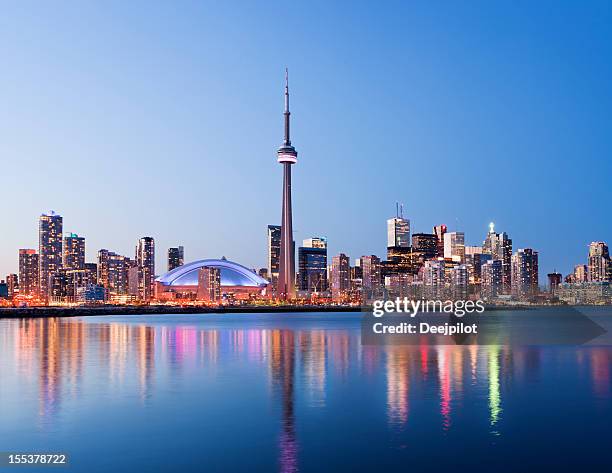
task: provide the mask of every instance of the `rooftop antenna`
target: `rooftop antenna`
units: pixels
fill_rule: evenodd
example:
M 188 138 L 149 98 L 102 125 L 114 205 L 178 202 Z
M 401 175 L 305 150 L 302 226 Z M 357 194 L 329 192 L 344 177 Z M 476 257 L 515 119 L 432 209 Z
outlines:
M 400 218 L 404 219 L 403 218 L 403 204 L 404 203 L 400 204 Z
M 396 201 L 396 218 L 399 218 L 399 202 Z

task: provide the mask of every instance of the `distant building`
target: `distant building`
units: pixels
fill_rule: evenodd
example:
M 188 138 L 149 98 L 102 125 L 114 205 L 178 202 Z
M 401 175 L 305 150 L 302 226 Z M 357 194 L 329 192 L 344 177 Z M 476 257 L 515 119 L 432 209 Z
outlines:
M 424 297 L 432 299 L 440 299 L 445 297 L 446 281 L 445 261 L 441 259 L 437 260 L 430 260 L 426 261 L 422 269 L 422 273 Z
M 19 284 L 18 275 L 16 274 L 8 274 L 6 280 L 8 290 L 8 294 L 9 298 L 13 298 L 18 293 L 19 289 Z
M 450 280 L 451 298 L 454 300 L 467 300 L 468 294 L 468 272 L 466 264 L 460 264 L 450 269 Z
M 95 263 L 89 262 L 91 263 L 85 263 L 85 270 L 87 274 L 87 279 L 89 284 L 97 285 L 98 284 L 97 275 L 98 271 L 97 270 L 98 265 Z
M 21 295 L 32 296 L 39 296 L 39 256 L 34 249 L 19 249 L 19 270 L 20 292 Z
M 323 292 L 327 290 L 327 243 L 326 238 L 317 238 L 304 239 L 303 246 L 298 248 L 298 266 L 299 270 L 298 279 L 298 284 L 300 291 L 315 292 Z
M 503 268 L 501 260 L 492 260 L 490 259 L 481 265 L 481 298 L 485 300 L 491 300 L 497 298 L 503 291 Z
M 367 256 L 362 256 L 360 260 L 360 265 L 362 277 L 362 288 L 364 299 L 370 299 L 380 297 L 382 291 L 381 268 L 381 261 L 376 255 L 369 255 Z
M 268 269 L 266 268 L 260 268 L 258 272 L 258 275 L 264 279 L 268 280 Z
M 512 257 L 512 295 L 519 299 L 527 299 L 536 295 L 539 291 L 538 284 L 538 252 L 528 248 L 524 249 L 519 249 Z
M 435 234 L 420 233 L 416 233 L 412 235 L 412 247 L 414 251 L 422 253 L 425 259 L 435 259 L 438 255 L 438 240 Z
M 395 247 L 406 248 L 410 246 L 410 221 L 402 217 L 398 216 L 387 220 L 387 247 Z
M 434 227 L 433 232 L 436 237 L 437 243 L 437 257 L 444 257 L 444 236 L 447 231 L 447 226 L 443 224 Z
M 85 238 L 81 237 L 74 233 L 68 233 L 64 235 L 63 248 L 63 259 L 62 266 L 67 270 L 82 270 L 85 266 Z
M 155 243 L 153 237 L 143 237 L 139 239 L 136 251 L 136 263 L 139 270 L 139 275 L 140 279 L 139 286 L 139 298 L 142 300 L 147 302 L 153 299 L 154 291 L 155 269 Z
M 62 267 L 62 243 L 63 217 L 52 212 L 48 215 L 46 214 L 41 215 L 39 221 L 39 294 L 42 300 L 47 300 L 50 295 L 50 284 L 52 275 Z
M 184 264 L 184 246 L 179 246 L 177 247 L 172 247 L 168 249 L 167 256 L 167 270 L 170 271 Z
M 350 289 L 350 262 L 348 256 L 342 253 L 332 258 L 331 281 L 331 286 L 332 298 L 335 300 L 342 300 L 348 296 Z
M 280 249 L 281 227 L 277 225 L 268 225 L 267 230 L 267 239 L 268 261 L 268 277 L 274 288 L 276 288 L 278 279 L 280 264 Z
M 588 280 L 591 282 L 605 282 L 610 281 L 612 273 L 612 268 L 608 246 L 603 242 L 593 242 L 589 244 L 588 263 Z
M 574 282 L 579 283 L 587 282 L 588 280 L 588 271 L 587 266 L 583 264 L 579 264 L 574 267 L 574 275 L 573 273 L 574 279 L 573 277 Z
M 554 272 L 552 273 L 547 274 L 549 291 L 554 297 L 557 293 L 557 290 L 562 281 L 562 277 L 561 273 Z
M 482 250 L 483 254 L 489 254 L 493 260 L 500 260 L 502 263 L 502 293 L 506 294 L 510 294 L 512 286 L 512 272 L 511 268 L 512 248 L 512 241 L 505 232 L 501 233 L 496 233 L 494 229 L 494 225 L 492 222 L 489 226 L 490 228 L 483 244 Z
M 101 249 L 98 253 L 98 262 L 97 266 L 98 272 L 98 284 L 108 290 L 109 297 L 114 296 L 122 296 L 128 294 L 128 269 L 133 266 L 133 261 L 128 258 L 105 249 Z
M 465 238 L 463 232 L 452 232 L 444 234 L 444 258 L 447 259 L 458 262 L 463 263 L 465 262 Z
M 221 300 L 221 272 L 218 267 L 208 266 L 204 266 L 199 269 L 198 280 L 197 299 L 208 302 L 217 302 Z

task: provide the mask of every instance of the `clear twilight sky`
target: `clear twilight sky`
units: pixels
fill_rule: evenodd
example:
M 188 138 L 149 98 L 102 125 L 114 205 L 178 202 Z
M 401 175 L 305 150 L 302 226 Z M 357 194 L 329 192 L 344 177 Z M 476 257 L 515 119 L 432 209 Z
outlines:
M 282 173 L 274 155 L 283 138 L 283 69 L 289 66 L 293 143 L 300 155 L 293 169 L 294 226 L 296 243 L 310 236 L 327 236 L 330 256 L 342 251 L 353 259 L 364 254 L 385 255 L 386 219 L 395 215 L 395 202 L 400 200 L 415 232 L 431 232 L 432 225 L 446 223 L 451 231 L 465 231 L 466 244 L 481 244 L 491 220 L 514 240 L 514 249 L 532 247 L 540 252 L 541 275 L 554 269 L 566 274 L 576 263 L 585 263 L 588 243 L 597 239 L 612 243 L 612 6 L 610 2 L 517 1 L 423 2 L 110 2 L 2 2 L 0 10 L 0 189 L 4 205 L 0 243 L 0 278 L 18 269 L 18 248 L 38 248 L 37 218 L 52 209 L 64 216 L 64 230 L 86 236 L 87 261 L 95 261 L 97 249 L 106 248 L 132 257 L 137 239 L 148 234 L 157 240 L 157 273 L 165 271 L 166 248 L 184 244 L 187 260 L 223 256 L 255 268 L 266 266 L 266 225 L 280 223 Z

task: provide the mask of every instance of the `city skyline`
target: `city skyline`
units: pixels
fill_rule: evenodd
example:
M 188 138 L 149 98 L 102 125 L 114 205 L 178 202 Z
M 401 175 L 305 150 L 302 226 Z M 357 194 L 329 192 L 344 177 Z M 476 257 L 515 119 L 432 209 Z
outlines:
M 296 28 L 279 25 L 286 42 L 276 45 L 265 31 L 273 8 L 265 6 L 255 16 L 259 24 L 236 16 L 231 7 L 204 8 L 186 3 L 181 11 L 170 11 L 161 4 L 144 12 L 136 6 L 110 5 L 105 13 L 93 5 L 54 10 L 43 5 L 39 16 L 6 5 L 3 44 L 7 74 L 0 82 L 0 94 L 7 114 L 3 121 L 3 195 L 16 197 L 7 210 L 8 229 L 0 246 L 1 275 L 18 272 L 18 248 L 37 248 L 37 216 L 52 209 L 64 216 L 64 230 L 87 238 L 87 261 L 93 261 L 100 247 L 131 256 L 136 239 L 151 234 L 162 251 L 179 244 L 185 246 L 186 260 L 225 256 L 255 268 L 265 267 L 266 225 L 281 223 L 278 203 L 280 171 L 273 159 L 279 128 L 281 69 L 291 67 L 297 139 L 300 145 L 300 171 L 294 177 L 295 242 L 318 234 L 328 237 L 330 256 L 342 252 L 352 257 L 385 254 L 385 221 L 393 216 L 393 203 L 402 202 L 413 233 L 428 232 L 441 222 L 466 235 L 466 244 L 481 244 L 490 220 L 513 239 L 513 248 L 533 248 L 539 251 L 541 276 L 555 269 L 566 275 L 577 264 L 584 264 L 591 241 L 611 241 L 612 225 L 608 216 L 612 190 L 607 185 L 592 185 L 589 174 L 610 175 L 610 139 L 605 126 L 612 98 L 608 89 L 610 40 L 602 19 L 610 14 L 594 4 L 582 9 L 562 4 L 553 18 L 545 5 L 529 5 L 530 23 L 518 6 L 447 6 L 454 14 L 438 19 L 426 5 L 396 6 L 410 12 L 408 24 L 398 29 L 393 16 L 361 5 L 346 13 L 333 9 L 316 30 L 314 14 L 296 6 L 279 8 L 288 16 L 305 18 Z M 335 19 L 342 17 L 345 39 L 326 52 Z M 211 40 L 242 29 L 232 49 Z M 490 45 L 478 44 L 493 25 L 501 33 Z M 84 18 L 82 25 L 95 23 L 99 27 L 95 35 L 79 24 L 67 24 L 66 18 Z M 496 178 L 507 185 L 509 195 L 499 199 Z M 568 33 L 564 22 L 571 18 L 583 27 Z M 387 151 L 392 140 L 402 141 L 401 151 Z M 164 257 L 157 257 L 156 274 L 164 273 Z M 369 14 L 372 21 L 361 30 L 360 15 Z M 116 23 L 114 13 L 123 15 L 130 24 Z M 213 43 L 220 48 L 216 53 L 200 45 Z M 271 47 L 261 57 L 255 53 L 264 44 Z M 475 28 L 454 29 L 462 20 Z M 19 31 L 31 33 L 28 44 L 21 38 Z M 507 81 L 498 81 L 492 71 L 505 74 Z M 168 34 L 153 26 L 169 23 Z M 216 203 L 202 212 L 203 200 Z M 255 59 L 244 64 L 245 52 Z

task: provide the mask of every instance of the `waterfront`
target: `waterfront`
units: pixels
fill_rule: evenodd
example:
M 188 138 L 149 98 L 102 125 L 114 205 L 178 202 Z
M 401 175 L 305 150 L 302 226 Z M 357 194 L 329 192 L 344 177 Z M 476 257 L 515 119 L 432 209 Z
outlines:
M 566 466 L 590 471 L 603 470 L 612 412 L 611 347 L 602 345 L 529 347 L 481 346 L 361 346 L 360 314 L 318 314 L 162 315 L 0 320 L 0 400 L 2 451 L 62 451 L 70 454 L 71 471 L 373 471 L 439 471 L 449 468 L 495 471 L 554 470 Z

